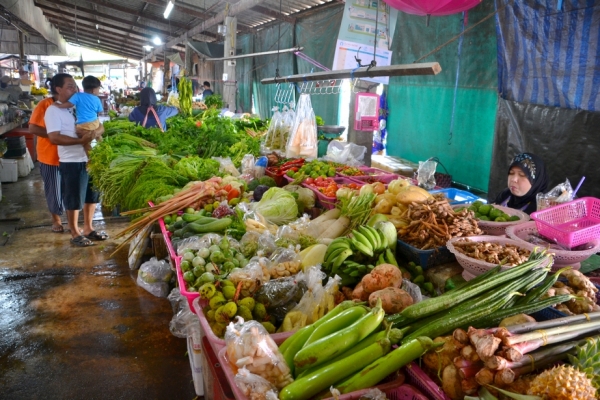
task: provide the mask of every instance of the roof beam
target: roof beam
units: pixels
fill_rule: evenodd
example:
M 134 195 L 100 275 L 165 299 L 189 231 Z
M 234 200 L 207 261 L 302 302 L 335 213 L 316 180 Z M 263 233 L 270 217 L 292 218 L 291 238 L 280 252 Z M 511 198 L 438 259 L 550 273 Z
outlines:
M 120 37 L 111 32 L 104 30 L 97 30 L 92 27 L 84 26 L 80 24 L 77 27 L 78 34 L 81 32 L 93 35 L 95 34 L 102 38 L 114 39 L 118 39 Z M 64 20 L 60 21 L 54 18 L 49 18 L 49 21 L 52 23 L 60 30 L 74 31 L 74 25 L 69 22 Z M 148 43 L 147 39 L 133 38 L 129 38 L 136 41 L 139 46 L 142 46 Z
M 68 36 L 74 38 L 79 38 L 79 37 L 91 40 L 96 41 L 100 40 L 100 43 L 112 44 L 112 45 L 133 51 L 138 51 L 143 54 L 142 46 L 126 45 L 123 44 L 122 41 L 116 40 L 113 38 L 109 38 L 102 36 L 94 36 L 86 34 L 80 33 L 76 36 L 73 32 L 63 29 L 58 28 L 63 36 Z
M 141 58 L 141 54 L 134 53 L 124 49 L 107 45 L 100 44 L 78 38 L 77 40 L 69 38 L 65 38 L 66 41 L 78 45 L 87 47 L 91 49 L 97 49 L 106 52 L 112 53 L 118 55 L 124 56 L 128 58 L 137 59 Z
M 167 21 L 163 18 L 159 18 L 152 15 L 144 14 L 143 15 L 143 11 L 138 11 L 134 9 L 129 8 L 118 5 L 106 0 L 95 0 L 87 2 L 94 3 L 101 6 L 119 11 L 124 13 L 133 15 L 137 17 L 136 22 L 139 22 L 139 18 L 145 19 L 159 23 L 168 26 L 169 24 L 176 27 L 183 29 L 188 29 L 187 25 L 180 23 L 176 21 Z M 143 5 L 146 6 L 146 4 Z
M 86 24 L 89 26 L 94 26 L 97 24 L 102 28 L 107 29 L 111 29 L 125 35 L 129 28 L 115 25 L 85 17 L 79 16 L 77 18 L 78 23 Z M 51 9 L 45 9 L 44 13 L 47 18 L 51 18 L 61 20 L 59 21 L 64 21 L 66 17 L 74 17 L 75 15 L 67 12 Z M 135 31 L 135 35 L 142 37 L 146 39 L 151 39 L 155 36 L 139 31 Z
M 179 12 L 193 16 L 197 18 L 200 18 L 204 20 L 210 18 L 212 15 L 184 6 L 175 1 L 174 2 L 174 9 L 179 11 Z M 143 0 L 144 2 L 155 5 L 160 6 L 164 8 L 168 5 L 168 1 L 162 0 Z
M 133 26 L 158 34 L 165 36 L 167 38 L 172 37 L 170 32 L 157 28 L 152 27 L 132 21 L 101 13 L 94 10 L 82 9 L 78 7 L 76 11 L 77 14 L 73 13 L 69 15 L 77 19 L 82 18 L 79 13 L 89 14 L 93 17 L 108 19 L 110 21 L 121 23 L 129 26 Z M 34 4 L 38 7 L 49 10 L 56 10 L 56 6 L 61 6 L 74 11 L 75 5 L 58 0 L 53 0 L 50 2 L 47 0 L 35 0 Z M 49 5 L 40 3 L 40 1 L 49 2 Z M 96 23 L 100 23 L 100 21 L 94 20 L 90 20 Z M 64 14 L 70 14 L 66 12 L 60 12 Z
M 164 45 L 152 51 L 146 58 L 150 57 L 162 49 L 171 47 L 181 43 L 186 43 L 188 37 L 192 37 L 213 26 L 218 24 L 224 20 L 226 16 L 235 16 L 253 7 L 261 4 L 263 0 L 243 0 L 238 3 L 230 7 L 228 11 L 224 10 L 215 16 L 205 21 L 176 38 L 169 41 Z
M 143 54 L 143 49 L 137 47 L 123 46 L 113 41 L 103 40 L 102 38 L 98 39 L 98 38 L 82 35 L 77 35 L 77 37 L 72 33 L 63 31 L 65 38 L 69 38 L 72 42 L 73 41 L 77 42 L 79 40 L 88 42 L 93 44 L 97 46 L 104 46 L 111 47 L 115 49 L 120 49 L 124 51 Z M 99 39 L 101 43 L 96 43 Z
M 293 24 L 295 24 L 296 20 L 294 17 L 287 16 L 276 11 L 274 11 L 268 8 L 259 5 L 257 6 L 252 7 L 252 10 L 260 13 L 266 16 L 280 20 L 286 22 Z

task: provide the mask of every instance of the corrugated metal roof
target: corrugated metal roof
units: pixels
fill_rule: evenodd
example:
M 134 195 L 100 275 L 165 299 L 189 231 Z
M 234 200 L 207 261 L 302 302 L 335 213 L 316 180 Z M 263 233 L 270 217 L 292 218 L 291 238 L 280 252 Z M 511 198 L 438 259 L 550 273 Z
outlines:
M 34 0 L 36 6 L 41 7 L 45 15 L 60 31 L 68 42 L 77 42 L 88 47 L 93 45 L 97 48 L 113 53 L 118 50 L 120 55 L 126 55 L 139 59 L 144 52 L 142 46 L 151 43 L 155 36 L 166 42 L 178 38 L 190 29 L 199 26 L 205 21 L 246 0 L 176 0 L 168 19 L 164 18 L 163 14 L 168 0 L 96 0 L 92 1 L 70 0 Z M 283 20 L 290 22 L 299 14 L 331 2 L 342 3 L 344 0 L 265 0 L 260 5 L 245 11 L 236 16 L 238 21 L 238 30 L 243 33 L 254 32 L 270 24 Z M 194 38 L 206 41 L 221 41 L 221 36 L 217 35 L 217 26 L 212 26 Z

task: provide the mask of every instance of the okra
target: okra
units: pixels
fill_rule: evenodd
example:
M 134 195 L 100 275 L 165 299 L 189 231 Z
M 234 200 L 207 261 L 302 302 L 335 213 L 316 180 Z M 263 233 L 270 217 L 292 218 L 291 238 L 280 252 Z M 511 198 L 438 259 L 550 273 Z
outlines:
M 384 338 L 359 351 L 356 352 L 350 356 L 338 361 L 321 367 L 286 386 L 280 392 L 278 397 L 282 400 L 305 400 L 314 396 L 335 383 L 356 372 L 361 370 L 376 360 L 384 356 L 390 351 L 391 347 L 390 341 Z
M 351 325 L 317 341 L 301 349 L 294 358 L 294 363 L 297 369 L 301 370 L 325 363 L 358 343 L 374 331 L 381 323 L 385 314 L 379 299 L 377 306 L 375 307 L 363 317 Z
M 308 339 L 304 345 L 305 346 L 336 332 L 352 324 L 362 317 L 367 313 L 367 309 L 362 306 L 357 306 L 346 310 L 329 319 L 316 328 Z
M 406 317 L 415 319 L 425 317 L 450 308 L 468 299 L 495 288 L 512 279 L 521 276 L 526 273 L 539 266 L 543 261 L 539 259 L 534 259 L 499 273 L 493 276 L 489 276 L 475 284 L 469 285 L 462 289 L 452 291 L 439 297 L 428 299 L 410 306 L 400 313 Z
M 418 337 L 405 343 L 401 346 L 384 356 L 379 358 L 365 368 L 335 386 L 343 394 L 367 388 L 374 386 L 386 377 L 414 360 L 418 358 L 431 349 L 437 347 L 429 337 Z

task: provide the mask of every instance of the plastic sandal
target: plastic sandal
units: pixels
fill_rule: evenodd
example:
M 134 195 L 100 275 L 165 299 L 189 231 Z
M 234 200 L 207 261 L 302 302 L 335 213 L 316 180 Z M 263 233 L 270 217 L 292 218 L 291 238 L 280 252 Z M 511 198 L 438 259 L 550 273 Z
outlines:
M 79 236 L 70 240 L 71 244 L 81 247 L 84 247 L 93 246 L 94 244 L 90 239 L 85 237 L 82 235 Z
M 99 232 L 94 230 L 95 231 L 93 231 L 86 235 L 84 235 L 87 239 L 94 240 L 106 240 L 110 237 L 103 231 Z

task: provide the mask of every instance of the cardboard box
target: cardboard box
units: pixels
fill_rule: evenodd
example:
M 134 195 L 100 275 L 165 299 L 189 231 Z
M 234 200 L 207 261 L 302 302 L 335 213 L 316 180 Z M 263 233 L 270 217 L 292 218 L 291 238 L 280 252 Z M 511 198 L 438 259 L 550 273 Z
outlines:
M 18 166 L 17 160 L 9 159 L 0 159 L 0 182 L 16 182 L 18 179 Z

